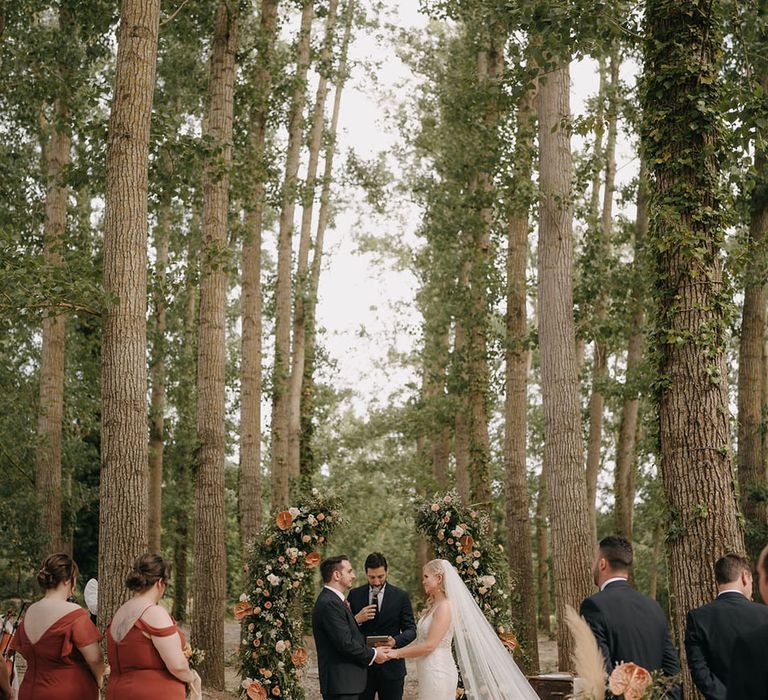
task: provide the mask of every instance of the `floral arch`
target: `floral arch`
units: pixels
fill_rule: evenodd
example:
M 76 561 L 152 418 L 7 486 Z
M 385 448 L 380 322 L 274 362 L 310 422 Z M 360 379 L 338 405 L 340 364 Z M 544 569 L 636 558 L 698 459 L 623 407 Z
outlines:
M 322 557 L 317 550 L 323 547 L 340 521 L 337 501 L 322 496 L 314 489 L 312 495 L 303 504 L 278 513 L 263 529 L 260 538 L 252 545 L 249 560 L 245 567 L 250 582 L 234 609 L 234 616 L 241 624 L 240 670 L 242 681 L 241 695 L 250 699 L 282 698 L 286 700 L 303 700 L 305 696 L 301 683 L 300 669 L 306 662 L 308 654 L 304 647 L 302 602 L 306 584 L 312 584 L 313 569 L 319 565 Z

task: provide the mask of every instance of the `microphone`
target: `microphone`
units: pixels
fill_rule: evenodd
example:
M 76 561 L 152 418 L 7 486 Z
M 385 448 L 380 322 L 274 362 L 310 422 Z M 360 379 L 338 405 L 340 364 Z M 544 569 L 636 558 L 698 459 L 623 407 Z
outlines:
M 375 616 L 378 615 L 378 604 L 379 606 L 378 596 L 382 589 L 382 587 L 371 586 L 370 592 L 369 603 L 370 605 L 374 605 L 376 608 L 375 612 Z

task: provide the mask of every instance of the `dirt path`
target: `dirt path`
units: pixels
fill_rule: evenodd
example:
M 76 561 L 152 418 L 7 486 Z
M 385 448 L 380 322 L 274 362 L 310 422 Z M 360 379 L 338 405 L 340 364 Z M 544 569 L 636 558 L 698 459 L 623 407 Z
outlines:
M 204 692 L 204 698 L 211 700 L 231 700 L 238 697 L 237 691 L 239 686 L 240 680 L 237 674 L 237 649 L 239 642 L 239 624 L 232 622 L 227 622 L 225 626 L 226 684 L 228 692 Z M 310 653 L 303 680 L 306 693 L 306 700 L 321 700 L 318 679 L 317 664 L 313 641 L 310 636 L 307 640 L 307 648 Z M 557 650 L 555 642 L 546 637 L 539 637 L 539 644 L 542 672 L 548 672 L 556 670 L 557 662 Z M 408 661 L 408 673 L 403 700 L 417 700 L 417 682 L 416 663 Z

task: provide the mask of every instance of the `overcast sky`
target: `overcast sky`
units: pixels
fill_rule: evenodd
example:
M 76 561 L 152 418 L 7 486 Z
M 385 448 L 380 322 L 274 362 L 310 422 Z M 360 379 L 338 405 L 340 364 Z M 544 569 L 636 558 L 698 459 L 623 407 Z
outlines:
M 329 254 L 321 281 L 319 319 L 327 331 L 324 341 L 331 355 L 338 363 L 338 382 L 356 390 L 358 397 L 354 404 L 357 411 L 362 412 L 372 399 L 385 403 L 387 396 L 416 378 L 393 368 L 387 361 L 387 353 L 393 341 L 400 352 L 407 352 L 418 340 L 419 317 L 412 303 L 417 285 L 411 274 L 377 265 L 372 255 L 358 253 L 357 234 L 398 234 L 412 240 L 419 217 L 412 215 L 401 231 L 402 222 L 359 218 L 359 212 L 349 209 L 338 216 L 336 229 L 327 236 Z M 372 89 L 370 82 L 359 70 L 345 89 L 342 106 L 340 152 L 337 163 L 343 163 L 345 153 L 352 149 L 362 158 L 370 159 L 394 144 L 399 137 L 384 121 L 384 105 L 380 104 L 394 86 L 409 78 L 410 70 L 397 59 L 392 46 L 379 43 L 371 35 L 360 35 L 352 48 L 352 56 L 359 61 L 372 59 L 380 63 L 378 89 Z M 572 66 L 572 111 L 577 114 L 583 111 L 585 99 L 598 90 L 594 63 L 586 61 Z M 416 0 L 389 0 L 392 21 L 404 27 L 425 27 L 425 18 L 419 14 Z M 618 149 L 618 179 L 620 183 L 630 180 L 636 174 L 637 166 L 629 143 L 623 138 Z M 628 82 L 634 82 L 634 66 L 626 66 L 622 76 Z

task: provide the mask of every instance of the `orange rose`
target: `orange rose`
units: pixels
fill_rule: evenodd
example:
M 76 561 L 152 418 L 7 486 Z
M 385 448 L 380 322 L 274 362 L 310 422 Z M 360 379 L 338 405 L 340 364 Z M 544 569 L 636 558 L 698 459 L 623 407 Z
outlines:
M 267 692 L 261 684 L 257 682 L 253 682 L 248 686 L 247 691 L 247 697 L 251 700 L 265 700 L 267 697 Z
M 509 650 L 507 651 L 513 652 L 519 647 L 519 643 L 514 634 L 510 633 L 503 633 L 499 635 L 503 645 Z
M 316 552 L 310 552 L 305 558 L 305 565 L 309 568 L 313 568 L 319 564 L 321 560 L 320 554 Z
M 622 663 L 615 668 L 611 674 L 609 680 L 609 690 L 615 695 L 623 695 L 626 700 L 640 700 L 646 689 L 651 685 L 652 681 L 650 673 L 644 668 L 633 663 Z
M 291 526 L 293 522 L 293 517 L 289 511 L 283 511 L 278 514 L 276 518 L 276 522 L 278 526 L 281 530 L 288 530 Z
M 460 539 L 461 549 L 465 554 L 469 554 L 472 550 L 474 544 L 474 540 L 471 535 L 465 535 Z
M 273 696 L 280 696 L 281 694 L 281 692 L 279 686 L 276 686 L 272 688 L 272 692 L 271 690 Z
M 306 663 L 308 656 L 306 649 L 302 648 L 298 648 L 291 654 L 291 659 L 295 666 L 300 667 Z
M 241 601 L 236 603 L 234 607 L 234 616 L 235 620 L 240 621 L 253 613 L 253 607 L 251 603 L 247 601 Z

